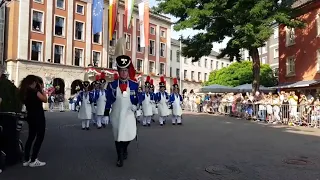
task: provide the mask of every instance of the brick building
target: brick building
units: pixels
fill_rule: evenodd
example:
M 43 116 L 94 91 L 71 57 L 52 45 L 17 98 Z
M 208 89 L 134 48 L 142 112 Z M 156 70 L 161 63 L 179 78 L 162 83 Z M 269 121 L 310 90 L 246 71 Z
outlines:
M 289 28 L 283 25 L 279 25 L 279 81 L 280 87 L 285 88 L 294 88 L 315 89 L 314 87 L 318 86 L 318 83 L 320 79 L 320 9 L 320 1 L 316 0 L 300 0 L 293 3 L 293 8 L 298 9 L 300 13 L 299 16 L 306 24 L 305 28 L 300 29 L 296 28 Z
M 124 36 L 126 37 L 126 50 L 127 55 L 131 56 L 136 69 L 143 74 L 153 74 L 166 75 L 168 67 L 167 61 L 171 45 L 171 22 L 169 18 L 160 15 L 150 14 L 150 36 L 149 34 L 150 46 L 146 50 L 140 47 L 139 39 L 140 32 L 138 24 L 138 14 L 137 9 L 134 10 L 133 19 L 133 26 L 128 28 L 124 27 L 124 4 L 120 2 L 119 7 L 118 22 L 113 38 L 109 40 L 108 33 L 108 5 L 106 0 L 104 6 L 103 33 L 92 34 L 92 7 L 91 0 L 13 0 L 7 4 L 6 42 L 5 58 L 10 78 L 18 84 L 22 79 L 29 74 L 34 74 L 43 77 L 53 77 L 53 82 L 58 82 L 63 84 L 67 96 L 69 95 L 75 82 L 83 80 L 86 73 L 89 68 L 91 80 L 93 80 L 94 74 L 105 68 L 111 77 L 115 65 L 114 60 L 114 55 L 115 45 L 118 38 Z

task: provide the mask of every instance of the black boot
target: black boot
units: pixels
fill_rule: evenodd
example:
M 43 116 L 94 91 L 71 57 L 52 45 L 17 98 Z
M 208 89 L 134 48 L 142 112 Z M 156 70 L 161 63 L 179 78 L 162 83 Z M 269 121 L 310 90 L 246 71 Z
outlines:
M 122 146 L 123 142 L 115 142 L 116 146 L 117 154 L 118 157 L 116 165 L 118 166 L 116 167 L 122 167 L 123 165 L 123 150 Z
M 102 124 L 102 127 L 105 128 L 106 128 L 106 124 Z

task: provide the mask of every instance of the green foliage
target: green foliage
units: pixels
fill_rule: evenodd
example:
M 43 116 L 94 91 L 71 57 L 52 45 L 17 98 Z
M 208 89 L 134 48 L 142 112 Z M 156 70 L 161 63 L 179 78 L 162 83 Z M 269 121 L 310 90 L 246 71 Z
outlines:
M 9 80 L 4 78 L 0 78 L 0 97 L 2 98 L 2 102 L 0 105 L 0 112 L 20 112 L 22 108 L 22 105 L 19 97 L 19 91 L 17 87 L 10 81 Z
M 190 28 L 194 30 L 205 30 L 197 35 L 183 39 L 183 43 L 186 45 L 183 49 L 182 54 L 187 57 L 190 57 L 197 61 L 203 56 L 209 55 L 213 46 L 212 42 L 222 42 L 225 37 L 231 37 L 226 47 L 222 51 L 219 57 L 227 56 L 232 59 L 240 60 L 239 49 L 243 48 L 248 49 L 250 53 L 259 47 L 262 47 L 272 34 L 273 32 L 271 25 L 275 23 L 284 24 L 290 27 L 303 27 L 303 23 L 295 18 L 296 13 L 291 7 L 293 0 L 282 0 L 280 4 L 278 0 L 156 0 L 160 3 L 153 10 L 159 13 L 169 14 L 179 19 L 174 26 L 174 30 L 178 31 Z M 254 61 L 258 61 L 258 57 L 254 57 Z
M 219 85 L 233 86 L 233 87 L 244 84 L 251 84 L 253 80 L 252 63 L 251 61 L 243 61 L 239 62 L 232 63 L 227 67 L 225 67 L 219 70 L 212 71 L 209 76 L 209 80 L 208 81 L 204 83 L 204 85 L 221 84 Z M 262 64 L 261 67 L 260 75 L 261 79 L 261 85 L 268 87 L 273 86 L 276 84 L 276 78 L 275 78 L 272 70 L 268 64 Z

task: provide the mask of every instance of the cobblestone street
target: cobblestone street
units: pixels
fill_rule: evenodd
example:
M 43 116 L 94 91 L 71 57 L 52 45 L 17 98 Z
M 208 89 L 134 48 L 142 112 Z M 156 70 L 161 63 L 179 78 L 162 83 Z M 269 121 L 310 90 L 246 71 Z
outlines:
M 320 133 L 319 129 L 289 127 L 261 124 L 233 118 L 201 114 L 193 114 L 189 113 L 184 115 L 184 126 L 173 126 L 169 124 L 162 127 L 154 122 L 150 128 L 139 126 L 139 146 L 135 140 L 129 145 L 129 157 L 122 168 L 115 167 L 116 155 L 113 138 L 110 126 L 101 130 L 91 127 L 91 131 L 82 131 L 76 113 L 68 112 L 62 113 L 47 113 L 47 132 L 43 146 L 40 152 L 39 159 L 47 162 L 47 166 L 39 168 L 22 167 L 20 164 L 6 169 L 0 176 L 0 180 L 32 180 L 36 179 L 45 180 L 145 180 L 208 180 L 212 179 L 235 180 L 315 180 L 320 179 Z M 24 130 L 21 139 L 25 140 L 28 131 Z

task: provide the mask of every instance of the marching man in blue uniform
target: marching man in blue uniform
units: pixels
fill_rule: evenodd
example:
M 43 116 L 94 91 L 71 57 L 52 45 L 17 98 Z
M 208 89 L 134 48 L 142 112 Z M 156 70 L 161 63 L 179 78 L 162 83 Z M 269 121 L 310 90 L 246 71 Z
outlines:
M 107 97 L 106 110 L 105 115 L 108 115 L 110 113 L 110 119 L 112 123 L 113 133 L 118 157 L 116 166 L 123 167 L 123 161 L 128 158 L 128 153 L 127 149 L 130 142 L 136 137 L 137 133 L 137 128 L 136 124 L 135 111 L 137 110 L 138 100 L 138 84 L 135 80 L 135 71 L 130 57 L 125 55 L 121 55 L 116 58 L 117 67 L 119 76 L 119 79 L 109 83 L 107 90 Z M 109 110 L 112 108 L 111 112 Z
M 94 95 L 96 91 L 99 90 L 99 86 L 100 82 L 99 83 L 100 76 L 98 75 L 95 76 L 95 82 L 94 80 L 91 84 L 92 89 L 91 90 L 91 91 Z M 92 121 L 94 125 L 97 123 L 96 108 L 96 104 L 94 101 L 91 105 L 92 109 L 91 107 L 92 111 Z
M 99 128 L 100 130 L 102 126 L 103 127 L 105 128 L 109 121 L 109 117 L 104 115 L 105 111 L 106 104 L 107 98 L 107 92 L 105 88 L 106 83 L 105 74 L 103 71 L 100 76 L 99 85 L 100 89 L 95 91 L 94 97 L 96 105 L 96 110 L 95 108 L 96 114 L 96 118 L 97 122 L 96 122 L 98 130 Z
M 152 101 L 152 112 L 153 114 L 151 118 L 152 122 L 155 122 L 154 118 L 155 117 L 153 116 L 158 114 L 158 110 L 155 97 L 156 97 L 155 88 L 153 81 L 153 79 L 151 79 L 150 82 L 150 94 L 154 97 L 154 101 Z
M 90 83 L 89 81 L 84 81 L 83 84 L 84 90 L 81 92 L 79 94 L 77 98 L 77 103 L 78 105 L 80 101 L 81 103 L 80 108 L 78 113 L 78 117 L 82 122 L 82 130 L 89 130 L 89 127 L 90 121 L 92 117 L 92 109 L 91 104 L 92 104 L 94 100 L 93 93 L 89 92 L 88 87 L 89 89 Z
M 145 91 L 139 94 L 139 103 L 142 107 L 143 117 L 143 126 L 150 126 L 151 124 L 151 117 L 153 116 L 153 112 L 154 96 L 150 91 L 150 76 L 147 76 L 145 83 Z
M 159 85 L 160 91 L 156 93 L 156 100 L 158 105 L 159 117 L 160 115 L 159 120 L 160 124 L 162 127 L 165 123 L 166 117 L 169 116 L 169 111 L 168 104 L 169 98 L 168 93 L 164 90 L 166 90 L 166 84 L 163 76 L 161 76 L 160 79 Z
M 181 106 L 183 101 L 182 97 L 179 93 L 179 87 L 178 83 L 177 78 L 174 78 L 173 81 L 173 92 L 170 96 L 169 101 L 171 105 L 172 111 L 172 124 L 175 125 L 176 125 L 177 122 L 178 125 L 182 125 L 182 118 L 181 120 L 182 112 L 182 108 Z

